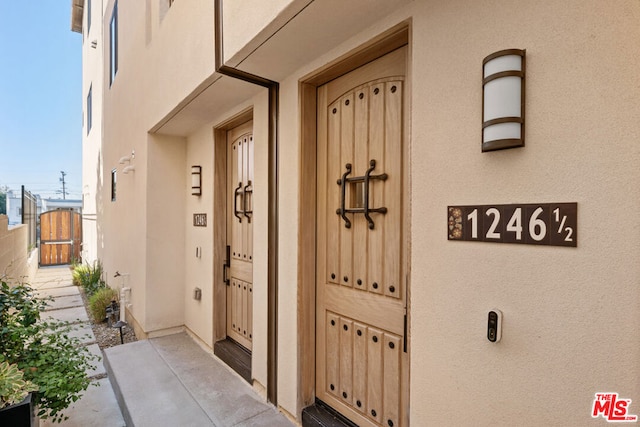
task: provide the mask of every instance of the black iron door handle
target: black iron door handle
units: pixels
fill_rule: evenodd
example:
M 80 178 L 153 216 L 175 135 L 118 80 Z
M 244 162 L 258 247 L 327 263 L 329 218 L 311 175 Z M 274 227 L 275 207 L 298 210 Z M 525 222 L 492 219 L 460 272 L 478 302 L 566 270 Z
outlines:
M 341 179 L 338 179 L 337 183 L 341 186 L 341 202 L 340 207 L 336 211 L 337 214 L 341 216 L 345 223 L 345 228 L 351 228 L 351 222 L 346 215 L 347 212 L 345 204 L 346 188 L 346 184 L 348 179 L 348 175 L 352 172 L 352 166 L 349 162 L 345 166 L 347 171 L 343 174 Z
M 249 180 L 247 185 L 244 187 L 243 192 L 243 212 L 244 216 L 248 218 L 248 221 L 250 224 L 251 220 L 251 216 L 253 212 L 252 209 L 248 210 L 247 206 L 248 202 L 248 198 L 247 194 L 252 194 L 253 190 L 252 186 L 252 182 L 253 181 Z
M 237 199 L 239 195 L 242 195 L 241 191 L 242 189 L 242 182 L 239 182 L 237 187 L 234 192 L 234 199 L 233 204 L 234 216 L 238 219 L 241 224 L 242 220 L 242 215 L 245 213 L 242 211 L 238 211 L 237 206 Z

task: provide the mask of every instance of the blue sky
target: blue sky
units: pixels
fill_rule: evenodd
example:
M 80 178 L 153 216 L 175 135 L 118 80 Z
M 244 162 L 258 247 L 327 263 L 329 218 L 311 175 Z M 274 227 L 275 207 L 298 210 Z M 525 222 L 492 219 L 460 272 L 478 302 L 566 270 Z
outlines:
M 66 172 L 68 198 L 77 199 L 82 198 L 82 80 L 81 55 L 82 35 L 70 31 L 71 2 L 67 0 L 10 1 L 0 0 L 0 186 L 19 191 L 21 185 L 45 198 L 62 198 L 61 171 Z

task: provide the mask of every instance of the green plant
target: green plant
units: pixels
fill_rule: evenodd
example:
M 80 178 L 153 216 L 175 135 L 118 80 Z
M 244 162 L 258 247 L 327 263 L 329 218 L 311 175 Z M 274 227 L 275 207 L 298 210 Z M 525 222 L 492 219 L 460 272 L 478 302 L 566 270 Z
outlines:
M 39 410 L 37 415 L 42 418 L 51 418 L 54 423 L 67 419 L 61 412 L 73 402 L 78 400 L 82 392 L 87 389 L 90 383 L 86 371 L 94 367 L 90 363 L 97 359 L 82 344 L 80 338 L 69 336 L 73 327 L 65 322 L 40 320 L 40 311 L 47 306 L 47 300 L 35 297 L 31 288 L 25 284 L 19 284 L 11 288 L 4 280 L 0 280 L 0 362 L 5 361 L 15 365 L 24 372 L 24 378 L 37 386 L 33 401 Z
M 80 260 L 74 256 L 72 255 L 70 264 L 70 268 L 73 270 L 79 266 L 80 264 L 81 266 L 81 258 Z
M 87 297 L 91 297 L 98 290 L 106 287 L 106 282 L 102 279 L 103 273 L 103 268 L 100 261 L 94 261 L 94 264 L 81 264 L 76 266 L 73 270 L 72 274 L 73 282 L 76 286 L 80 286 L 85 290 Z
M 30 381 L 23 379 L 24 373 L 20 370 L 16 364 L 11 364 L 5 361 L 0 362 L 0 408 L 16 404 L 22 401 L 29 393 L 38 389 L 38 387 Z
M 114 289 L 108 287 L 99 290 L 92 295 L 89 299 L 89 310 L 94 322 L 99 323 L 103 321 L 106 317 L 106 308 L 110 305 L 112 301 L 117 300 L 118 292 Z

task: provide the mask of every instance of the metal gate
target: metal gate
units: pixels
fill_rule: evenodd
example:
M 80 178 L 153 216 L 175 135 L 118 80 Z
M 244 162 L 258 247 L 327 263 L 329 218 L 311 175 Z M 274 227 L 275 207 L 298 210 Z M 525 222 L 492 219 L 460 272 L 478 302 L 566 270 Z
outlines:
M 80 214 L 70 209 L 58 209 L 40 214 L 40 266 L 60 265 L 69 264 L 74 260 L 80 262 L 80 256 L 82 239 L 81 218 Z

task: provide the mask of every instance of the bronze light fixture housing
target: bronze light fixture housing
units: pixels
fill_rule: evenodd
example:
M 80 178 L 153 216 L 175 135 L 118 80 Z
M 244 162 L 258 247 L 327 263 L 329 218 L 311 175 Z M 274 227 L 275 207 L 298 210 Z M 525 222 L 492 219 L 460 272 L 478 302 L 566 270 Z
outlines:
M 482 152 L 521 147 L 525 146 L 525 76 L 526 50 L 514 49 L 508 49 L 493 53 L 483 60 L 483 103 Z

